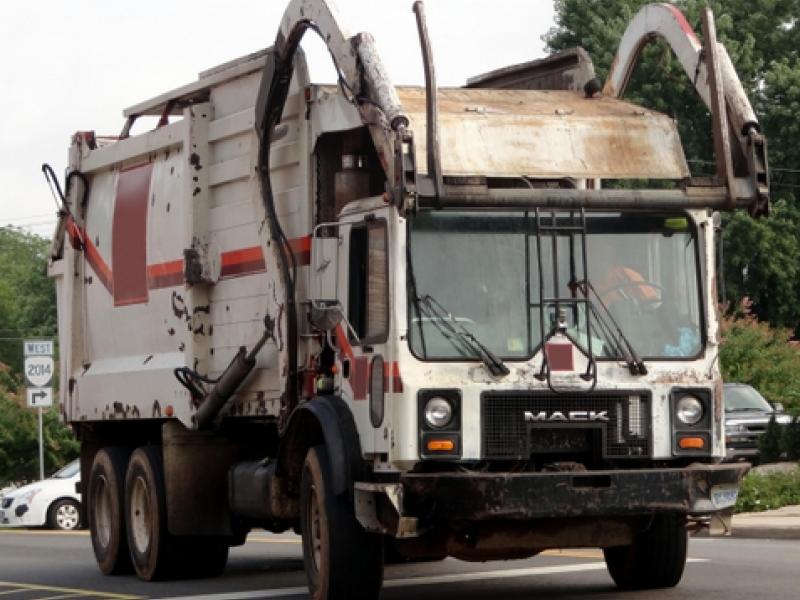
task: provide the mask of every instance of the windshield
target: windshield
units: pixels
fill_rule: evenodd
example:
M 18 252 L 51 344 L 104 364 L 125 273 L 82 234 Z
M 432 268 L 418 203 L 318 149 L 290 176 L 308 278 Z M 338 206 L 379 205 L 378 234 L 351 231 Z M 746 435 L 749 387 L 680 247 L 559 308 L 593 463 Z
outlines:
M 502 360 L 524 360 L 533 356 L 556 325 L 559 314 L 565 314 L 568 334 L 583 348 L 600 359 L 620 360 L 622 356 L 614 335 L 618 327 L 641 357 L 664 359 L 695 356 L 701 351 L 701 322 L 697 246 L 690 219 L 682 214 L 595 213 L 586 215 L 586 254 L 588 263 L 584 269 L 582 224 L 578 213 L 549 213 L 537 223 L 535 212 L 477 212 L 426 211 L 409 222 L 411 258 L 409 273 L 409 340 L 413 354 L 426 360 L 477 359 L 476 353 L 455 339 L 442 323 L 420 307 L 413 299 L 432 295 L 449 315 Z M 589 286 L 575 285 L 589 280 Z
M 78 459 L 68 464 L 51 476 L 51 478 L 70 478 L 77 474 L 80 468 L 80 463 Z
M 724 386 L 724 403 L 726 412 L 744 412 L 751 411 L 772 412 L 773 408 L 754 388 L 747 386 Z

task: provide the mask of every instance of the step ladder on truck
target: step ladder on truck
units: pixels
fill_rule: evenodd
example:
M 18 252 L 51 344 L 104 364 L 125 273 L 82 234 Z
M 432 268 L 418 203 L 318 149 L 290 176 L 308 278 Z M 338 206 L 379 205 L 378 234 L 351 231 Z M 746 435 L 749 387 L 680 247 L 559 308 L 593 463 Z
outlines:
M 552 548 L 601 547 L 612 579 L 622 588 L 671 587 L 681 580 L 691 528 L 725 532 L 746 465 L 721 463 L 725 455 L 712 211 L 745 208 L 756 218 L 769 208 L 765 141 L 724 47 L 715 40 L 713 14 L 704 12 L 702 46 L 681 13 L 668 4 L 647 5 L 631 20 L 604 88 L 580 48 L 476 77 L 461 88 L 437 88 L 423 4 L 415 4 L 426 77 L 425 88 L 393 86 L 369 34 L 350 35 L 330 0 L 292 0 L 271 48 L 201 73 L 197 81 L 127 109 L 120 136 L 75 133 L 49 270 L 57 285 L 61 358 L 61 412 L 80 438 L 83 491 L 96 561 L 104 574 L 135 572 L 142 580 L 215 575 L 224 571 L 230 546 L 242 545 L 251 529 L 300 532 L 309 588 L 313 598 L 377 598 L 383 582 L 384 551 L 410 558 L 480 561 L 530 557 Z M 672 118 L 621 100 L 641 47 L 656 36 L 670 44 L 712 114 L 718 176 L 692 178 Z M 309 29 L 325 41 L 339 76 L 338 85 L 313 85 L 299 43 Z M 667 180 L 674 186 L 624 190 L 601 185 L 602 180 Z M 147 116 L 159 118 L 156 128 L 134 136 L 133 122 Z

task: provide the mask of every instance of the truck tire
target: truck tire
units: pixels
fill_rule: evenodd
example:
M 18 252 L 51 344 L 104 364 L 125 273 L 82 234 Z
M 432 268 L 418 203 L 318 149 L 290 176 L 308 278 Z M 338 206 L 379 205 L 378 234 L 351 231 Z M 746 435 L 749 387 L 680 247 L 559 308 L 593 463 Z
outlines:
M 47 522 L 48 526 L 52 529 L 67 531 L 77 530 L 81 526 L 80 511 L 80 506 L 77 501 L 70 499 L 61 499 L 56 502 L 49 508 Z
M 655 516 L 649 529 L 637 535 L 632 545 L 615 547 L 604 549 L 604 555 L 609 573 L 619 588 L 629 590 L 638 590 L 674 587 L 680 582 L 686 562 L 688 547 L 688 534 L 684 517 L 671 514 L 663 514 Z
M 168 532 L 166 514 L 166 497 L 165 493 L 162 446 L 145 446 L 135 450 L 130 458 L 125 481 L 125 514 L 126 530 L 131 557 L 135 571 L 139 578 L 145 581 L 161 580 L 174 578 L 178 573 L 176 568 L 177 546 L 173 537 Z
M 353 504 L 348 493 L 335 497 L 332 492 L 332 476 L 326 446 L 316 446 L 309 450 L 303 467 L 301 485 L 301 524 L 304 562 L 311 599 L 316 600 L 331 600 L 342 598 L 353 600 L 376 600 L 380 593 L 383 580 L 383 540 L 381 535 L 367 533 L 356 519 Z
M 127 539 L 125 521 L 125 480 L 128 463 L 131 455 L 131 449 L 123 447 L 109 447 L 100 450 L 96 455 L 90 472 L 87 501 L 87 514 L 92 544 L 96 561 L 102 573 L 107 575 L 131 574 L 133 570 Z

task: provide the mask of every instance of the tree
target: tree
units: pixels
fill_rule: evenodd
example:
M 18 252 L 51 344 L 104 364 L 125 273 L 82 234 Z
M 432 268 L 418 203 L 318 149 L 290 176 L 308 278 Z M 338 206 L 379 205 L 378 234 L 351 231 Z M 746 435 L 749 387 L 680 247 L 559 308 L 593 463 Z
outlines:
M 780 461 L 784 445 L 784 426 L 778 423 L 774 414 L 773 414 L 768 423 L 765 432 L 759 437 L 758 446 L 759 461 L 762 463 L 772 463 Z
M 800 0 L 674 0 L 673 4 L 683 11 L 695 31 L 700 31 L 700 13 L 710 3 L 715 11 L 718 38 L 725 44 L 768 140 L 770 155 L 771 196 L 775 202 L 774 214 L 768 221 L 754 221 L 740 214 L 726 218 L 725 241 L 725 274 L 729 298 L 735 306 L 745 296 L 752 298 L 754 314 L 776 326 L 797 329 L 800 324 L 800 275 L 797 264 L 800 253 L 800 233 L 797 196 L 800 191 L 800 146 L 796 142 L 800 133 L 800 18 Z M 645 49 L 628 87 L 625 98 L 669 115 L 676 120 L 693 175 L 713 175 L 715 171 L 710 116 L 676 58 L 662 41 L 652 41 Z M 593 59 L 598 77 L 605 80 L 622 35 L 630 20 L 648 0 L 556 0 L 556 25 L 543 38 L 549 50 L 556 51 L 579 45 L 583 46 Z M 742 269 L 747 266 L 747 280 L 742 277 Z
M 800 417 L 794 416 L 790 424 L 786 425 L 785 437 L 784 439 L 786 448 L 787 460 L 795 462 L 800 461 Z
M 22 370 L 22 342 L 23 338 L 52 337 L 56 334 L 57 321 L 55 288 L 53 281 L 48 278 L 46 271 L 49 242 L 42 238 L 11 227 L 0 228 L 0 361 L 19 374 Z
M 789 411 L 800 407 L 800 380 L 796 377 L 800 369 L 800 356 L 795 348 L 788 344 L 791 334 L 791 330 L 771 328 L 768 323 L 758 321 L 757 317 L 740 310 L 723 318 L 721 324 L 722 345 L 720 345 L 719 364 L 725 382 L 736 382 L 750 384 L 772 402 L 781 402 Z
M 10 484 L 36 480 L 39 478 L 39 448 L 37 415 L 35 411 L 24 407 L 25 399 L 24 388 L 18 375 L 13 374 L 8 367 L 0 363 L 0 487 Z M 76 457 L 79 452 L 79 443 L 69 428 L 60 421 L 57 405 L 45 410 L 43 417 L 43 440 L 44 470 L 46 474 L 50 474 Z

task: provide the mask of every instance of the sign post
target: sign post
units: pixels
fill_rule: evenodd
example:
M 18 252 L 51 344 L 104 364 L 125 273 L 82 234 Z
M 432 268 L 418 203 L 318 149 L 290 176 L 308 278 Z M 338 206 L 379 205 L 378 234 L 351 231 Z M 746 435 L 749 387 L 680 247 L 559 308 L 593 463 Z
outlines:
M 44 480 L 43 424 L 42 408 L 51 406 L 53 402 L 53 389 L 51 385 L 55 368 L 53 357 L 54 344 L 52 340 L 25 340 L 23 344 L 25 380 L 27 385 L 26 390 L 27 406 L 38 410 L 40 480 Z

